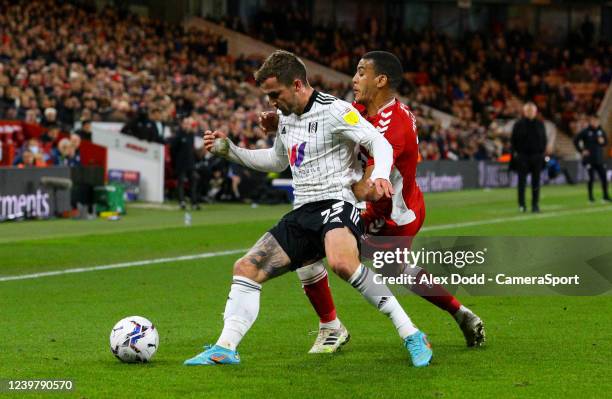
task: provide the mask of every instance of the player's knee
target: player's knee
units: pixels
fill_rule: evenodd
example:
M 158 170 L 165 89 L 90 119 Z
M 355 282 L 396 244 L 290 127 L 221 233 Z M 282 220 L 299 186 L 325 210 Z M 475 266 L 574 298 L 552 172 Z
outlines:
M 354 259 L 355 258 L 351 256 L 341 255 L 335 255 L 328 258 L 328 263 L 330 267 L 335 273 L 341 277 L 346 280 L 350 278 L 355 271 L 359 265 L 359 261 Z
M 246 277 L 253 280 L 256 280 L 259 272 L 258 268 L 245 257 L 239 259 L 234 263 L 233 274 L 235 276 L 239 276 Z
M 322 278 L 326 275 L 326 270 L 322 260 L 320 260 L 297 269 L 296 272 L 300 280 L 304 283 L 310 284 L 317 281 Z

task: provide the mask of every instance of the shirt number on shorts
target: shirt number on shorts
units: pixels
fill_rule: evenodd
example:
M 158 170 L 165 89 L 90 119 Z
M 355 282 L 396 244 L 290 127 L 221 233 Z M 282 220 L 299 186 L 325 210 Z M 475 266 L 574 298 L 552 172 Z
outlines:
M 334 204 L 333 203 L 332 207 L 321 212 L 321 214 L 323 217 L 323 224 L 327 224 L 330 219 L 331 218 L 339 214 L 343 211 L 343 208 L 344 202 L 338 202 Z

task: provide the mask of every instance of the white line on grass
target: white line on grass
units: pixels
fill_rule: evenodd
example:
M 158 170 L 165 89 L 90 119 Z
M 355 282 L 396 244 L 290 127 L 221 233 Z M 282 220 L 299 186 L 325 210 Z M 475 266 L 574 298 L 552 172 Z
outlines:
M 67 274 L 71 274 L 114 269 L 144 266 L 155 264 L 193 260 L 243 253 L 248 249 L 237 249 L 231 250 L 190 255 L 168 258 L 163 258 L 113 264 L 107 265 L 60 270 L 29 274 L 0 277 L 0 282 L 31 279 Z M 442 230 L 472 226 L 502 223 L 527 220 L 539 219 L 577 214 L 590 213 L 606 211 L 612 211 L 612 207 L 602 207 L 598 208 L 568 211 L 562 211 L 513 217 L 499 218 L 469 222 L 430 226 L 420 229 L 424 232 L 438 230 Z
M 222 256 L 247 252 L 247 249 L 237 249 L 235 250 L 231 250 L 190 255 L 168 258 L 162 258 L 139 261 L 119 263 L 107 265 L 60 270 L 36 273 L 30 274 L 0 277 L 0 282 L 18 280 L 32 279 L 67 274 L 71 274 L 114 269 L 134 267 L 171 262 L 185 261 Z
M 425 232 L 439 230 L 445 230 L 449 229 L 483 225 L 529 220 L 540 219 L 577 214 L 592 213 L 606 211 L 612 211 L 612 207 L 597 207 L 599 208 L 565 211 L 561 211 L 533 214 L 511 217 L 498 218 L 468 222 L 457 223 L 440 225 L 428 226 L 420 229 L 421 232 Z

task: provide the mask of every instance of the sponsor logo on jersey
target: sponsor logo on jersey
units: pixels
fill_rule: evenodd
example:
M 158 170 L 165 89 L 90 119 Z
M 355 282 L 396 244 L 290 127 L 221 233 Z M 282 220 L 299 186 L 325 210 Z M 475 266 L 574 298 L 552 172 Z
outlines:
M 294 144 L 290 150 L 288 151 L 288 155 L 291 166 L 299 167 L 303 163 L 305 156 L 305 149 L 307 142 L 304 142 L 298 145 L 299 144 Z

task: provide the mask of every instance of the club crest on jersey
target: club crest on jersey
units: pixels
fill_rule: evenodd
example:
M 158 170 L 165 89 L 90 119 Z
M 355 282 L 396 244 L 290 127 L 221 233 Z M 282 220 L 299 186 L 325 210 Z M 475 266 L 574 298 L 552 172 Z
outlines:
M 303 163 L 305 156 L 305 149 L 307 142 L 303 142 L 298 147 L 298 144 L 294 144 L 290 150 L 288 151 L 288 155 L 291 166 L 299 167 Z
M 286 134 L 286 128 L 284 125 L 281 131 L 281 134 Z
M 308 128 L 308 132 L 311 134 L 312 134 L 316 133 L 318 126 L 318 122 L 309 122 Z

